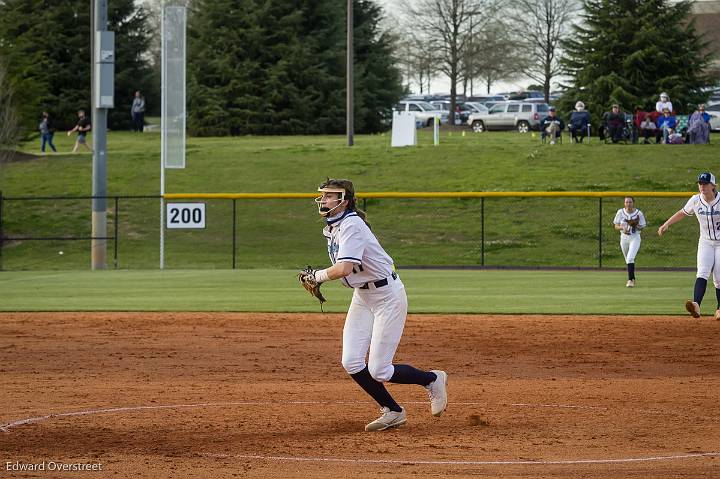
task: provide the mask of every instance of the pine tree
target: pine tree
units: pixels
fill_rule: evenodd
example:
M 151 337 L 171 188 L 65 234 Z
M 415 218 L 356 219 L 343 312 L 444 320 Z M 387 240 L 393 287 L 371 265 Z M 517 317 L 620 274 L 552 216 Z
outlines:
M 199 0 L 193 3 L 189 31 L 189 131 L 197 135 L 280 134 L 345 133 L 345 11 L 341 2 L 329 0 Z M 383 127 L 380 112 L 393 104 L 401 94 L 400 76 L 393 64 L 387 38 L 379 32 L 380 11 L 371 1 L 355 2 L 356 100 L 356 131 L 377 131 Z
M 398 62 L 393 53 L 392 40 L 387 33 L 380 30 L 379 25 L 382 18 L 382 9 L 372 1 L 361 0 L 355 2 L 354 15 L 355 93 L 355 127 L 358 132 L 378 132 L 384 129 L 385 121 L 390 115 L 390 107 L 396 103 L 403 93 L 401 72 L 397 66 Z
M 693 105 L 704 100 L 702 89 L 711 83 L 705 72 L 710 59 L 703 51 L 704 43 L 696 34 L 692 23 L 687 21 L 691 6 L 690 2 L 671 3 L 666 0 L 585 0 L 583 22 L 574 27 L 574 33 L 564 43 L 566 55 L 562 62 L 569 72 L 569 87 L 559 103 L 562 111 L 571 111 L 576 100 L 582 100 L 591 112 L 595 121 L 614 103 L 618 103 L 623 110 L 632 112 L 636 106 L 653 110 L 660 92 L 668 92 L 677 112 L 688 113 Z
M 15 91 L 15 99 L 22 124 L 26 129 L 34 130 L 41 111 L 49 110 L 61 128 L 74 124 L 76 110 L 82 108 L 90 112 L 90 5 L 87 0 L 6 0 L 0 3 L 0 55 L 7 59 L 8 73 Z M 151 33 L 148 29 L 147 17 L 143 9 L 135 6 L 133 0 L 114 0 L 109 3 L 108 28 L 115 32 L 116 61 L 115 66 L 115 109 L 110 110 L 109 128 L 123 128 L 129 125 L 130 117 L 129 109 L 134 91 L 139 89 L 148 92 L 152 79 L 145 56 Z

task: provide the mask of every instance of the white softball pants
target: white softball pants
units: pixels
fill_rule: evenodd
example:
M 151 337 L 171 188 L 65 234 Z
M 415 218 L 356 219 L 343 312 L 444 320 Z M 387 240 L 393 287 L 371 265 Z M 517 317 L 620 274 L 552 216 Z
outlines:
M 716 288 L 720 288 L 720 241 L 709 240 L 700 238 L 698 243 L 697 260 L 697 277 L 699 278 L 708 279 L 712 270 L 714 283 Z
M 627 234 L 621 234 L 620 243 L 621 249 L 623 253 L 625 260 L 626 264 L 634 263 L 641 244 L 641 237 L 639 233 L 629 235 Z
M 345 322 L 343 333 L 342 365 L 349 374 L 354 374 L 364 369 L 366 354 L 368 358 L 367 366 L 370 374 L 376 381 L 385 382 L 392 377 L 394 370 L 392 362 L 403 332 L 407 311 L 407 299 L 403 283 L 398 279 L 388 278 L 389 284 L 381 288 L 355 289 Z

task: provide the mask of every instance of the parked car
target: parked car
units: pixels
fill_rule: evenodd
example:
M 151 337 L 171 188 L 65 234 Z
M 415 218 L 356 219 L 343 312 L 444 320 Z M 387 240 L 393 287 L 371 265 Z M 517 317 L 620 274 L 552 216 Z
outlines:
M 714 111 L 710 111 L 708 112 L 711 117 L 710 122 L 710 127 L 712 131 L 720 131 L 720 112 Z
M 475 113 L 486 113 L 489 109 L 485 104 L 478 102 L 467 102 L 464 104 L 468 106 L 473 110 L 470 114 Z
M 487 102 L 497 102 L 506 101 L 505 97 L 501 95 L 481 95 L 479 96 L 472 96 L 468 98 L 468 101 L 478 103 L 487 104 Z
M 432 126 L 436 116 L 439 116 L 441 124 L 444 124 L 448 122 L 448 112 L 436 109 L 434 106 L 429 103 L 421 101 L 407 101 L 403 100 L 396 106 L 395 110 L 400 111 L 409 111 L 415 113 L 416 120 L 421 121 L 424 126 Z
M 544 93 L 537 91 L 523 91 L 521 92 L 517 92 L 509 94 L 508 100 L 518 100 L 539 99 L 544 99 Z
M 457 102 L 456 107 L 460 111 L 456 111 L 455 120 L 456 124 L 465 124 L 468 119 L 470 114 L 476 111 L 463 102 Z M 437 109 L 448 113 L 449 118 L 449 113 L 451 102 L 447 100 L 443 100 L 441 101 L 436 101 L 428 102 L 432 105 Z
M 538 129 L 540 122 L 548 113 L 549 109 L 549 105 L 545 103 L 523 102 L 512 101 L 508 102 L 497 103 L 486 113 L 471 114 L 467 123 L 475 132 L 482 132 L 488 130 L 502 130 L 517 129 L 517 131 L 524 133 L 532 129 Z

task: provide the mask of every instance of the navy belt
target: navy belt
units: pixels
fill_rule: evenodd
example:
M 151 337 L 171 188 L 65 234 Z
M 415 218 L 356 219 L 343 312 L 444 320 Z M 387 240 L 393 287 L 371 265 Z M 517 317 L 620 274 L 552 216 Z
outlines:
M 389 282 L 387 278 L 376 281 L 365 283 L 365 284 L 359 287 L 359 289 L 369 289 L 369 285 L 372 284 L 376 288 L 380 288 L 388 285 Z M 391 275 L 392 280 L 397 280 L 397 275 L 394 271 Z

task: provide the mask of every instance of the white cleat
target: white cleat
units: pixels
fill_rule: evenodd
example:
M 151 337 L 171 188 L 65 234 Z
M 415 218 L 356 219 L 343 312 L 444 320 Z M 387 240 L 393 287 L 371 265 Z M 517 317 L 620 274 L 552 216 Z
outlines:
M 689 300 L 685 303 L 686 310 L 691 314 L 693 318 L 700 318 L 700 308 L 699 304 L 693 301 Z
M 444 412 L 447 406 L 447 385 L 448 377 L 447 373 L 441 370 L 432 370 L 431 372 L 435 373 L 437 377 L 436 381 L 433 382 L 426 386 L 431 404 L 431 411 L 433 416 L 438 417 Z
M 627 289 L 628 288 L 632 288 L 635 287 L 635 280 L 628 280 L 626 284 Z
M 717 309 L 714 316 L 715 318 L 715 320 L 720 321 L 720 309 Z
M 381 416 L 377 419 L 366 425 L 365 431 L 382 431 L 388 429 L 397 427 L 407 422 L 405 409 L 403 407 L 401 412 L 391 411 L 388 407 L 381 407 Z

